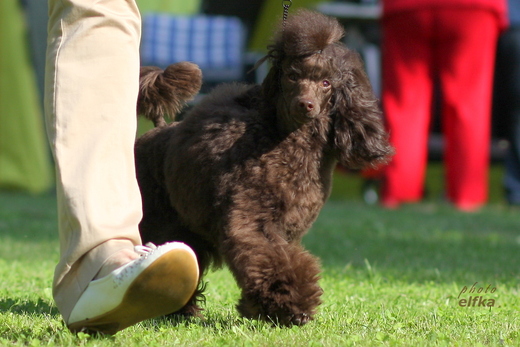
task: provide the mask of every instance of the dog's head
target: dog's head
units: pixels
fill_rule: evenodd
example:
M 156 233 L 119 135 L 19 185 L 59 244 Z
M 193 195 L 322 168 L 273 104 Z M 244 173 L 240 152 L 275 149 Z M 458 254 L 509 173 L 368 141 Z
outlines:
M 355 52 L 350 50 L 340 41 L 344 34 L 343 28 L 336 19 L 309 10 L 299 10 L 295 15 L 290 15 L 287 21 L 275 34 L 274 43 L 269 46 L 268 56 L 273 66 L 263 83 L 264 96 L 276 109 L 277 116 L 288 130 L 294 130 L 305 124 L 316 120 L 321 124 L 327 122 L 332 132 L 326 135 L 341 164 L 351 168 L 360 168 L 370 165 L 376 165 L 386 160 L 392 152 L 385 133 L 377 100 L 374 95 L 360 56 Z

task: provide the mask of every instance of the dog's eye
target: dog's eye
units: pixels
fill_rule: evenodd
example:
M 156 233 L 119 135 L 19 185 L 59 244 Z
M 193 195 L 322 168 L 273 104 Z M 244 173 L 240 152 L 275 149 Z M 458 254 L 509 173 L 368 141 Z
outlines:
M 293 73 L 289 73 L 287 76 L 287 78 L 291 81 L 296 81 L 298 78 L 297 74 Z
M 322 86 L 326 88 L 330 87 L 331 85 L 329 81 L 327 80 L 323 80 L 322 82 Z

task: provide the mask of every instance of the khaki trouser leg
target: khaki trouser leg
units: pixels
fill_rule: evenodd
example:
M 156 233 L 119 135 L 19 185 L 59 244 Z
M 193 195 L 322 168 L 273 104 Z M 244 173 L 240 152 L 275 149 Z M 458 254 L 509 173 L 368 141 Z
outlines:
M 138 88 L 139 64 L 140 16 L 134 0 L 49 0 L 49 36 L 46 71 L 45 102 L 47 129 L 56 164 L 59 226 L 61 259 L 56 268 L 53 287 L 55 301 L 66 322 L 81 294 L 109 256 L 121 250 L 141 243 L 138 231 L 138 224 L 141 218 L 141 201 L 135 175 L 133 148 L 136 129 L 136 104 Z

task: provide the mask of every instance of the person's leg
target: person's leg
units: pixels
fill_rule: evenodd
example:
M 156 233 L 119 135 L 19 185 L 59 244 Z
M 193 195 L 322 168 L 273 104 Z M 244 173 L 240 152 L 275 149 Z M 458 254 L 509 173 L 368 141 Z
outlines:
M 107 258 L 123 249 L 132 251 L 133 247 L 141 243 L 137 227 L 141 217 L 141 202 L 135 175 L 133 150 L 136 128 L 135 106 L 138 92 L 139 60 L 140 17 L 134 1 L 113 0 L 101 2 L 92 0 L 49 0 L 49 41 L 46 72 L 46 113 L 49 137 L 56 165 L 61 259 L 55 271 L 54 293 L 57 304 L 66 321 L 72 308 L 87 285 L 96 275 Z
M 383 88 L 382 95 L 383 111 L 391 143 L 395 148 L 395 154 L 390 163 L 384 170 L 384 180 L 382 194 L 382 205 L 389 207 L 395 207 L 403 202 L 414 202 L 422 199 L 425 171 L 427 160 L 427 142 L 429 129 L 433 83 L 430 63 L 431 59 L 431 51 L 429 44 L 430 29 L 429 25 L 430 19 L 427 11 L 413 11 L 405 14 L 388 17 L 383 22 Z
M 483 205 L 487 199 L 490 137 L 491 102 L 494 64 L 498 31 L 498 23 L 493 13 L 483 10 L 463 9 L 437 10 L 436 25 L 437 41 L 436 52 L 443 98 L 442 119 L 445 138 L 445 156 L 447 183 L 447 198 L 462 210 L 473 210 Z
M 500 72 L 495 78 L 497 90 L 496 102 L 500 103 L 497 108 L 501 110 L 503 118 L 510 126 L 508 129 L 509 148 L 505 162 L 505 174 L 504 183 L 506 191 L 506 197 L 508 202 L 513 205 L 520 205 L 520 26 L 515 26 L 508 29 L 500 38 L 498 47 L 497 60 L 496 64 Z
M 169 245 L 158 250 L 148 249 L 142 258 L 134 250 L 134 246 L 141 244 L 138 228 L 142 215 L 141 199 L 136 178 L 133 152 L 136 130 L 136 103 L 138 91 L 139 67 L 140 16 L 134 0 L 49 0 L 49 42 L 47 54 L 45 102 L 47 129 L 56 164 L 58 209 L 61 259 L 55 270 L 53 293 L 57 306 L 71 330 L 80 330 L 87 326 L 93 330 L 113 333 L 150 316 L 171 313 L 190 298 L 199 279 L 194 253 L 184 246 Z M 139 258 L 121 273 L 112 271 L 134 260 Z M 181 281 L 176 294 L 170 295 L 177 279 Z M 137 302 L 128 303 L 130 297 L 136 298 Z M 161 281 L 152 281 L 154 276 L 161 277 Z M 147 308 L 137 313 L 138 308 Z

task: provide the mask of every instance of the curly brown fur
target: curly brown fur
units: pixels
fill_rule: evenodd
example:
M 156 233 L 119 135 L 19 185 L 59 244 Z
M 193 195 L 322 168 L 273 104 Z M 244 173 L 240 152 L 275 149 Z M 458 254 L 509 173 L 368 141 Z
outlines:
M 142 115 L 151 120 L 156 127 L 161 127 L 167 124 L 163 116 L 167 116 L 173 119 L 182 109 L 188 101 L 192 100 L 199 91 L 202 83 L 202 75 L 201 71 L 197 65 L 189 62 L 180 62 L 169 66 L 164 70 L 157 67 L 141 67 L 140 76 L 140 90 L 139 92 L 137 114 Z
M 267 320 L 286 325 L 307 323 L 316 312 L 322 291 L 318 284 L 320 268 L 317 259 L 304 250 L 299 242 L 317 217 L 330 192 L 332 172 L 337 162 L 349 168 L 359 168 L 384 162 L 392 152 L 383 129 L 379 110 L 359 56 L 339 42 L 344 31 L 334 19 L 309 11 L 303 11 L 289 17 L 284 31 L 277 34 L 268 54 L 273 66 L 261 86 L 225 85 L 218 87 L 189 112 L 183 121 L 152 130 L 136 142 L 137 175 L 143 198 L 144 217 L 140 225 L 143 240 L 160 243 L 170 240 L 183 241 L 190 245 L 198 256 L 202 274 L 211 266 L 228 265 L 243 292 L 237 307 L 242 316 Z M 203 290 L 199 291 L 183 312 L 195 312 L 199 309 L 196 302 Z

